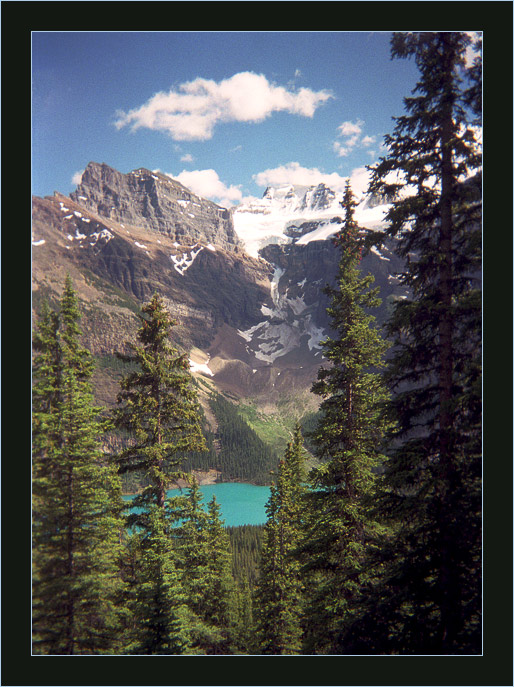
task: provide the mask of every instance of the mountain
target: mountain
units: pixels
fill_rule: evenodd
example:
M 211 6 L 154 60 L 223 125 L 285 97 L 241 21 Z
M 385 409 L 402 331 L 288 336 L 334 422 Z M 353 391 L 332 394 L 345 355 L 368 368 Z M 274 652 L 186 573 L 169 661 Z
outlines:
M 208 200 L 198 197 L 177 181 L 165 175 L 144 169 L 137 169 L 126 175 L 119 172 L 104 164 L 90 163 L 85 170 L 75 192 L 70 195 L 71 199 L 89 211 L 99 216 L 123 224 L 140 227 L 167 237 L 181 245 L 190 245 L 200 240 L 230 250 L 236 250 L 240 244 L 235 234 L 229 211 Z M 177 268 L 187 267 L 178 263 Z
M 112 403 L 117 383 L 112 354 L 135 336 L 137 310 L 158 289 L 178 323 L 174 331 L 176 343 L 189 351 L 193 373 L 205 383 L 273 415 L 288 400 L 293 414 L 300 416 L 317 405 L 309 391 L 322 360 L 320 342 L 328 332 L 325 297 L 321 289 L 335 277 L 339 255 L 331 240 L 341 225 L 341 196 L 322 183 L 315 186 L 285 186 L 268 188 L 261 199 L 254 199 L 229 210 L 201 197 L 166 175 L 140 168 L 125 175 L 105 164 L 90 162 L 76 190 L 67 197 L 55 191 L 53 196 L 33 198 L 33 309 L 37 313 L 43 296 L 55 304 L 60 295 L 66 272 L 71 273 L 83 310 L 84 342 L 98 359 L 97 394 L 101 402 Z M 391 250 L 373 251 L 362 260 L 362 269 L 374 273 L 384 303 L 378 317 L 383 319 L 391 302 L 404 295 L 394 274 L 401 267 Z M 382 220 L 385 205 L 377 199 L 364 198 L 354 214 L 361 227 L 376 228 Z

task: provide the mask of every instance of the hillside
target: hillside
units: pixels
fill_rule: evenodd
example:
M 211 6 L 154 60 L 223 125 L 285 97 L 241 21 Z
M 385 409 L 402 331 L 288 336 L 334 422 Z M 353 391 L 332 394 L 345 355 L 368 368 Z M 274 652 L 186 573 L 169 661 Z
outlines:
M 126 342 L 135 340 L 138 308 L 156 291 L 160 292 L 177 323 L 173 331 L 175 343 L 189 354 L 192 372 L 200 384 L 200 398 L 212 429 L 216 422 L 209 404 L 209 391 L 220 392 L 239 406 L 240 416 L 275 453 L 282 453 L 295 421 L 317 410 L 317 401 L 309 391 L 322 360 L 320 342 L 329 331 L 323 287 L 335 277 L 338 256 L 331 239 L 342 223 L 338 195 L 326 186 L 268 188 L 261 199 L 254 199 L 230 211 L 198 196 L 170 177 L 141 168 L 125 175 L 105 164 L 89 163 L 76 190 L 67 197 L 56 191 L 52 197 L 33 197 L 33 310 L 36 318 L 43 297 L 55 306 L 61 293 L 66 273 L 71 275 L 80 300 L 84 343 L 96 357 L 95 392 L 98 401 L 110 407 L 115 401 L 121 369 L 114 353 L 126 350 Z M 362 269 L 374 273 L 383 301 L 378 320 L 383 319 L 391 302 L 403 295 L 394 276 L 399 264 L 394 254 L 386 249 L 373 252 L 362 259 Z M 378 226 L 385 206 L 375 199 L 362 198 L 356 215 L 364 230 Z

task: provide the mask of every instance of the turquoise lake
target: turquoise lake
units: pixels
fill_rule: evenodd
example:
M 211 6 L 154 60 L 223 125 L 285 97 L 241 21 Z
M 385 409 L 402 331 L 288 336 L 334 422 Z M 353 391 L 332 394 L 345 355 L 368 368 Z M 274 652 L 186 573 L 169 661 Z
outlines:
M 214 495 L 220 507 L 221 517 L 226 526 L 257 525 L 264 524 L 266 520 L 265 506 L 270 496 L 270 488 L 243 483 L 219 483 L 217 484 L 200 486 L 200 491 L 203 496 L 203 504 L 205 508 Z M 169 490 L 168 496 L 175 496 L 180 494 L 180 490 Z M 124 500 L 129 500 L 133 497 L 125 496 Z M 185 494 L 186 490 L 181 491 Z

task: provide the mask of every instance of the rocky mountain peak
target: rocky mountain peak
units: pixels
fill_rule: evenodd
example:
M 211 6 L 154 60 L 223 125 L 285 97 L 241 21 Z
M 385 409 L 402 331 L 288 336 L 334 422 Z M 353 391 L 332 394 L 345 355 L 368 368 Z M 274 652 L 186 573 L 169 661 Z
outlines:
M 311 186 L 304 195 L 301 207 L 302 210 L 306 209 L 313 210 L 324 210 L 334 206 L 336 199 L 336 193 L 323 183 L 320 183 L 316 186 Z
M 207 374 L 211 383 L 236 395 L 270 397 L 280 388 L 288 391 L 309 389 L 322 356 L 321 342 L 329 330 L 323 287 L 335 278 L 339 256 L 330 240 L 343 222 L 340 195 L 322 182 L 309 186 L 287 184 L 267 188 L 263 195 L 229 211 L 197 195 L 167 175 L 140 167 L 125 175 L 104 163 L 89 163 L 75 192 L 33 201 L 34 290 L 37 302 L 48 296 L 55 298 L 66 271 L 73 275 L 86 308 L 84 327 L 88 346 L 95 355 L 109 356 L 133 330 L 133 312 L 157 290 L 162 294 L 178 323 L 176 334 L 180 345 L 188 349 L 195 347 L 201 352 L 199 374 Z M 382 315 L 395 299 L 405 297 L 394 274 L 401 268 L 391 250 L 385 248 L 363 257 L 362 268 L 373 272 L 383 300 Z M 356 209 L 356 219 L 362 227 L 373 228 L 382 225 L 385 206 L 376 198 L 372 204 L 362 201 Z
M 231 213 L 226 209 L 206 199 L 197 196 L 179 182 L 161 173 L 140 168 L 124 174 L 103 163 L 90 162 L 83 173 L 81 181 L 70 197 L 91 212 L 125 225 L 143 227 L 167 236 L 180 244 L 201 241 L 229 250 L 239 250 L 241 246 L 234 229 Z

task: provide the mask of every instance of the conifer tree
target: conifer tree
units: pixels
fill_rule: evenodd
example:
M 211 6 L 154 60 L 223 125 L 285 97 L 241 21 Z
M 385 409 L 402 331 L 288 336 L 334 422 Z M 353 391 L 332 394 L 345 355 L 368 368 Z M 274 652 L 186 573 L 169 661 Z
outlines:
M 254 604 L 250 585 L 246 574 L 241 581 L 237 581 L 236 585 L 235 602 L 235 621 L 232 634 L 234 650 L 235 654 L 253 654 L 258 652 L 256 645 L 254 610 Z
M 132 345 L 133 356 L 119 355 L 120 359 L 133 364 L 134 370 L 122 379 L 115 417 L 115 425 L 126 433 L 126 445 L 117 457 L 120 473 L 141 472 L 149 484 L 133 499 L 132 506 L 137 509 L 128 518 L 128 525 L 137 527 L 142 559 L 141 576 L 137 581 L 132 610 L 140 620 L 134 628 L 135 634 L 132 645 L 132 652 L 160 654 L 187 653 L 190 641 L 185 598 L 181 586 L 177 555 L 172 546 L 171 534 L 174 518 L 168 507 L 166 493 L 172 483 L 184 475 L 180 468 L 183 453 L 190 450 L 204 450 L 205 444 L 201 430 L 199 410 L 186 355 L 181 355 L 169 342 L 170 329 L 174 322 L 165 308 L 162 298 L 155 294 L 141 310 L 137 345 Z
M 396 346 L 388 375 L 394 395 L 393 407 L 398 423 L 382 488 L 381 513 L 399 528 L 389 551 L 383 551 L 388 570 L 370 605 L 369 626 L 376 629 L 374 647 L 381 645 L 383 651 L 413 653 L 455 653 L 479 651 L 480 637 L 480 478 L 481 470 L 480 333 L 481 157 L 473 126 L 480 120 L 481 60 L 476 59 L 470 71 L 465 68 L 465 53 L 471 39 L 464 33 L 393 34 L 392 57 L 414 59 L 421 75 L 412 96 L 404 99 L 406 114 L 397 118 L 393 135 L 385 137 L 388 153 L 372 171 L 370 190 L 392 198 L 387 230 L 375 239 L 393 238 L 397 253 L 407 263 L 400 280 L 409 288 L 411 297 L 398 304 L 387 328 Z
M 137 368 L 122 379 L 115 417 L 116 426 L 124 430 L 130 439 L 118 458 L 120 473 L 142 471 L 152 483 L 134 501 L 133 505 L 143 508 L 150 504 L 156 504 L 164 513 L 167 490 L 172 483 L 184 475 L 180 469 L 183 452 L 205 450 L 205 442 L 201 429 L 200 412 L 186 354 L 181 355 L 169 342 L 170 329 L 175 324 L 166 309 L 163 300 L 157 293 L 141 308 L 140 321 L 141 325 L 137 334 L 139 345 L 131 345 L 133 355 L 116 354 L 121 359 Z M 144 527 L 144 511 L 137 524 Z
M 35 347 L 33 401 L 33 645 L 35 653 L 72 654 L 113 653 L 119 646 L 119 618 L 117 603 L 120 584 L 118 574 L 119 539 L 122 526 L 121 511 L 121 488 L 115 467 L 101 449 L 100 442 L 107 426 L 100 416 L 101 409 L 93 406 L 90 380 L 93 370 L 91 355 L 80 343 L 78 302 L 70 277 L 67 276 L 59 312 L 54 314 L 45 304 L 34 338 Z
M 221 524 L 219 507 L 214 496 L 205 512 L 202 503 L 204 501 L 197 482 L 194 478 L 186 497 L 175 497 L 170 500 L 170 504 L 181 524 L 173 530 L 173 538 L 176 543 L 176 549 L 179 562 L 182 585 L 189 613 L 189 623 L 191 638 L 191 651 L 195 653 L 208 654 L 219 654 L 230 653 L 230 639 L 231 619 L 230 598 L 233 585 L 230 570 L 230 553 L 228 535 Z
M 190 620 L 187 607 L 187 602 L 182 586 L 177 553 L 173 548 L 167 521 L 163 517 L 161 508 L 154 503 L 147 507 L 144 530 L 136 534 L 135 545 L 137 563 L 133 583 L 134 588 L 129 609 L 131 616 L 131 630 L 126 649 L 129 653 L 136 654 L 163 655 L 189 653 L 191 642 Z
M 300 576 L 300 564 L 296 555 L 300 538 L 303 504 L 303 497 L 305 490 L 301 431 L 297 424 L 292 442 L 288 444 L 283 460 L 279 464 L 276 484 L 271 485 L 271 492 L 266 508 L 268 518 L 264 528 L 260 575 L 256 596 L 257 632 L 260 652 L 266 654 L 296 654 L 301 652 L 302 642 L 301 620 L 303 605 L 303 586 Z
M 210 653 L 231 653 L 230 648 L 232 640 L 235 610 L 233 600 L 235 589 L 235 583 L 231 573 L 231 553 L 229 536 L 221 518 L 220 507 L 214 495 L 208 505 L 208 515 L 206 528 L 208 557 L 207 574 L 207 582 L 205 590 L 206 608 L 206 615 L 214 626 L 221 629 L 222 641 L 210 648 Z
M 311 653 L 347 653 L 353 651 L 347 637 L 357 612 L 361 589 L 369 582 L 366 567 L 368 551 L 380 528 L 370 513 L 370 501 L 374 483 L 374 470 L 382 459 L 380 451 L 387 425 L 380 408 L 388 396 L 378 370 L 384 365 L 384 356 L 388 346 L 373 324 L 375 318 L 367 310 L 379 306 L 378 288 L 370 288 L 374 280 L 373 275 L 361 276 L 359 267 L 361 246 L 358 227 L 354 219 L 355 201 L 348 181 L 342 205 L 345 211 L 344 223 L 334 242 L 341 252 L 336 285 L 325 288 L 332 302 L 327 309 L 334 335 L 322 342 L 323 354 L 331 367 L 321 367 L 311 391 L 323 398 L 320 407 L 320 420 L 312 436 L 316 453 L 323 463 L 311 472 L 313 490 L 309 492 L 308 520 L 303 551 L 306 560 L 304 571 L 308 575 L 310 595 L 306 615 L 305 650 Z

